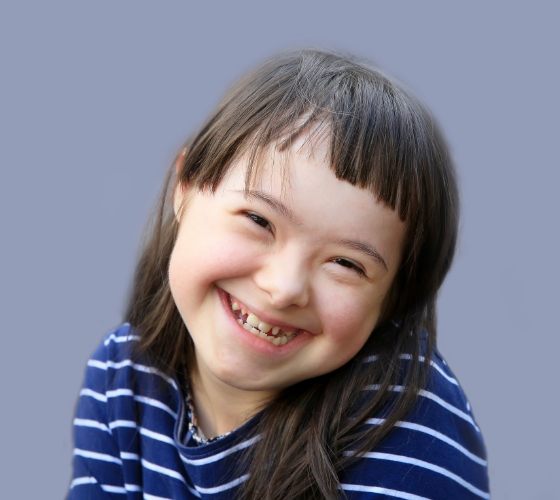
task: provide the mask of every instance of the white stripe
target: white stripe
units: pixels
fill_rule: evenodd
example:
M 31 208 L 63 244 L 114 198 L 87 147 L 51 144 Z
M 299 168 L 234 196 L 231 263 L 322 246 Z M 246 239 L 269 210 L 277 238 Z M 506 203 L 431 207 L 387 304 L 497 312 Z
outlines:
M 174 470 L 157 465 L 144 459 L 141 459 L 142 466 L 149 470 L 160 473 L 178 480 L 185 484 L 186 484 L 185 480 L 181 474 Z
M 190 459 L 186 458 L 181 455 L 183 462 L 190 465 L 204 465 L 210 463 L 216 462 L 229 455 L 238 451 L 246 448 L 250 446 L 260 439 L 260 434 L 248 440 L 242 442 L 226 450 L 216 454 L 204 458 L 196 459 Z
M 445 378 L 454 385 L 459 386 L 459 384 L 457 380 L 453 377 L 444 372 L 442 368 L 437 364 L 433 361 L 431 361 L 431 365 Z
M 127 388 L 117 388 L 119 389 L 115 389 L 106 391 L 106 394 L 107 398 L 111 398 L 123 396 L 134 396 L 134 394 L 132 390 Z
M 341 489 L 351 491 L 356 491 L 372 493 L 385 494 L 385 495 L 404 499 L 409 500 L 430 500 L 429 498 L 396 490 L 381 487 L 371 486 L 352 484 L 344 484 L 344 483 L 340 485 Z
M 125 484 L 125 489 L 128 491 L 137 492 L 141 492 L 142 490 L 141 486 L 133 484 Z
M 115 420 L 110 422 L 109 421 L 108 425 L 110 429 L 114 429 L 119 427 L 136 428 L 138 424 L 134 421 L 126 420 Z
M 118 464 L 122 466 L 122 460 L 118 458 L 111 455 L 96 452 L 75 448 L 74 451 L 74 455 L 81 456 L 87 458 L 109 462 Z
M 135 422 L 129 421 L 115 421 L 110 424 L 111 428 L 123 427 L 130 428 L 137 428 L 140 434 L 157 441 L 176 446 L 175 440 L 168 436 L 137 425 Z
M 106 346 L 110 344 L 109 343 L 113 342 L 118 343 L 122 343 L 132 341 L 136 341 L 140 340 L 140 337 L 136 335 L 129 334 L 124 336 L 116 336 L 115 334 L 111 334 L 104 342 L 105 347 Z
M 195 496 L 199 498 L 201 497 L 201 494 L 193 488 L 186 484 L 187 489 Z
M 100 484 L 100 487 L 105 491 L 111 493 L 126 494 L 127 492 L 125 488 L 125 487 L 116 486 L 112 485 Z
M 126 494 L 127 491 L 134 491 L 141 492 L 141 487 L 137 485 L 129 484 L 125 484 L 125 487 L 116 486 L 103 484 L 98 485 L 105 491 L 113 493 L 121 493 Z M 93 477 L 89 476 L 90 477 L 82 477 L 76 478 L 71 482 L 70 489 L 74 488 L 73 487 L 85 484 L 97 484 L 97 480 Z
M 447 380 L 454 385 L 459 386 L 458 381 L 453 377 L 444 372 L 444 371 L 438 364 L 431 360 L 430 365 L 437 371 Z M 377 361 L 378 357 L 377 355 L 371 355 L 364 358 L 364 363 L 369 363 Z M 409 354 L 399 354 L 399 359 L 411 360 L 412 356 Z M 420 362 L 424 362 L 426 357 L 420 355 L 418 358 Z
M 458 386 L 459 385 L 456 379 L 453 377 L 445 373 L 441 367 L 436 363 L 435 364 L 434 360 L 430 360 L 430 365 L 434 368 L 446 379 L 451 383 Z M 411 360 L 413 357 L 409 354 L 403 354 L 398 357 L 401 359 Z M 420 362 L 424 362 L 425 361 L 425 357 L 421 355 L 418 358 Z
M 138 454 L 127 452 L 120 452 L 120 456 L 122 460 L 140 460 L 140 458 Z
M 109 428 L 104 424 L 95 420 L 87 419 L 75 418 L 73 421 L 73 425 L 76 426 L 95 428 L 99 429 L 108 433 L 111 434 L 111 432 Z
M 175 446 L 176 444 L 174 440 L 168 436 L 151 430 L 144 427 L 138 426 L 136 422 L 127 420 L 117 420 L 109 423 L 109 427 L 112 429 L 121 427 L 130 428 L 135 428 L 139 430 L 139 433 L 149 438 Z
M 143 365 L 135 363 L 132 365 L 135 370 L 151 374 L 155 374 L 159 376 L 168 382 L 173 388 L 177 390 L 178 388 L 177 384 L 176 384 L 175 380 L 168 376 L 164 373 L 157 369 L 153 367 Z
M 122 396 L 133 396 L 134 400 L 160 409 L 170 414 L 173 418 L 177 418 L 177 414 L 171 408 L 157 400 L 144 396 L 136 395 L 129 389 L 124 389 L 124 388 L 107 391 L 106 395 L 93 391 L 87 388 L 85 388 L 80 391 L 80 396 L 88 396 L 102 402 L 107 402 L 107 398 L 110 398 Z
M 173 445 L 174 446 L 176 445 L 175 441 L 171 438 L 170 437 L 163 434 L 152 431 L 143 427 L 139 427 L 139 432 L 143 435 L 158 441 Z
M 105 362 L 99 360 L 93 359 L 91 359 L 87 361 L 87 366 L 93 367 L 96 368 L 103 370 L 107 370 L 107 366 Z
M 90 389 L 86 388 L 85 388 L 80 391 L 80 396 L 88 396 L 102 402 L 107 402 L 107 398 L 104 394 L 98 393 Z
M 210 488 L 206 488 L 195 486 L 195 487 L 200 493 L 209 494 L 213 494 L 228 490 L 233 488 L 244 482 L 248 479 L 249 475 L 250 474 L 246 474 L 229 482 L 215 487 Z
M 487 461 L 481 458 L 444 434 L 426 426 L 406 421 L 398 421 L 395 426 L 409 429 L 427 434 L 432 436 L 448 444 L 456 449 L 475 462 L 483 466 L 487 466 Z M 385 421 L 385 419 L 373 418 L 366 420 L 367 423 L 375 425 L 379 425 Z
M 471 424 L 479 433 L 480 431 L 478 427 L 470 415 L 457 408 L 451 404 L 447 402 L 440 397 L 433 393 L 425 390 L 419 391 L 419 395 L 430 399 Z
M 479 489 L 461 477 L 445 468 L 439 466 L 422 460 L 416 459 L 406 456 L 375 452 L 367 452 L 359 456 L 363 457 L 405 463 L 413 465 L 427 469 L 445 476 L 454 481 L 478 496 L 485 499 L 490 499 L 490 495 L 486 492 Z M 353 452 L 345 452 L 347 455 Z
M 95 484 L 98 482 L 97 481 L 94 477 L 90 476 L 84 476 L 82 477 L 78 477 L 72 480 L 72 481 L 70 485 L 70 489 L 75 488 L 73 487 L 78 486 L 86 484 Z
M 169 414 L 174 418 L 177 418 L 177 414 L 170 408 L 166 405 L 157 400 L 147 397 L 138 395 L 133 397 L 135 400 L 143 403 L 163 410 Z
M 451 404 L 447 402 L 440 397 L 433 393 L 425 390 L 420 390 L 417 395 L 430 399 L 452 413 L 456 415 L 464 420 L 468 422 L 479 432 L 480 432 L 479 428 L 474 421 L 471 416 L 457 408 Z M 405 387 L 401 385 L 397 385 L 393 386 L 389 386 L 389 390 L 396 392 L 403 392 L 405 389 Z M 366 390 L 378 390 L 380 386 L 379 384 L 375 384 L 366 386 Z
M 137 371 L 154 375 L 157 375 L 162 378 L 171 385 L 174 389 L 178 389 L 176 382 L 164 373 L 153 367 L 135 363 L 130 359 L 126 359 L 118 362 L 114 362 L 110 360 L 106 361 L 106 362 L 94 359 L 90 359 L 87 363 L 88 366 L 103 370 L 107 370 L 109 368 L 117 370 L 124 367 L 131 367 Z

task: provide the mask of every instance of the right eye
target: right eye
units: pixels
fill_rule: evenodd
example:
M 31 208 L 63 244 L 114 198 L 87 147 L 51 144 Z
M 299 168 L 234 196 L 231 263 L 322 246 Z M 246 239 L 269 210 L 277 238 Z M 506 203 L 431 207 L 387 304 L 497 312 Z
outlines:
M 246 212 L 245 214 L 247 218 L 254 222 L 257 226 L 258 225 L 263 228 L 269 230 L 271 229 L 270 223 L 264 218 L 257 214 L 253 212 Z

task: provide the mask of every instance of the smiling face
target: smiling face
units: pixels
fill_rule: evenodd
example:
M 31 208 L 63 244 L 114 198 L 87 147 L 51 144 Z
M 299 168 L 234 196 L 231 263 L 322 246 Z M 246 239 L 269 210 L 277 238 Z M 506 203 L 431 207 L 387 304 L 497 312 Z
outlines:
M 231 166 L 215 193 L 194 188 L 177 188 L 175 200 L 180 226 L 169 269 L 170 288 L 175 302 L 194 342 L 197 374 L 206 384 L 219 384 L 237 390 L 255 392 L 269 398 L 287 386 L 332 371 L 349 361 L 364 345 L 380 317 L 382 304 L 399 266 L 405 230 L 405 225 L 394 211 L 377 201 L 371 192 L 337 179 L 326 161 L 327 147 L 321 143 L 310 149 L 297 144 L 292 147 L 283 167 L 273 166 L 273 154 L 265 156 L 258 177 L 247 193 L 245 189 L 246 161 L 242 158 Z

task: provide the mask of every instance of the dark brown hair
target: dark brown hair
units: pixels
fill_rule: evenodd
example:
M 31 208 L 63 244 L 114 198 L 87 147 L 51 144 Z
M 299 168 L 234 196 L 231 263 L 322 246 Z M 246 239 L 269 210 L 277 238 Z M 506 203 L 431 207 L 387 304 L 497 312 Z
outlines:
M 183 367 L 193 355 L 193 343 L 172 299 L 167 276 L 170 256 L 177 233 L 177 223 L 172 208 L 172 191 L 178 181 L 214 191 L 233 161 L 243 154 L 249 154 L 248 183 L 259 167 L 259 154 L 273 142 L 289 143 L 312 128 L 325 132 L 330 145 L 330 164 L 338 179 L 369 189 L 406 222 L 407 231 L 401 265 L 385 301 L 380 321 L 359 354 L 336 371 L 290 386 L 263 410 L 255 432 L 262 436 L 246 455 L 250 474 L 240 494 L 246 499 L 339 498 L 338 476 L 356 457 L 356 453 L 372 450 L 415 403 L 418 391 L 425 385 L 428 364 L 436 339 L 436 294 L 452 262 L 457 237 L 458 197 L 454 171 L 447 147 L 433 118 L 418 101 L 379 71 L 349 57 L 316 50 L 304 50 L 274 57 L 241 81 L 226 96 L 198 133 L 188 140 L 182 153 L 177 158 L 177 179 L 174 166 L 170 169 L 155 222 L 137 266 L 126 317 L 141 336 L 137 354 L 147 356 L 160 370 L 181 379 Z M 380 426 L 364 426 L 365 419 L 383 414 L 384 420 Z M 403 392 L 390 391 L 393 385 L 405 385 Z M 378 386 L 378 391 L 364 393 L 365 386 Z M 402 355 L 408 355 L 409 361 L 402 363 Z M 376 361 L 364 363 L 366 356 Z

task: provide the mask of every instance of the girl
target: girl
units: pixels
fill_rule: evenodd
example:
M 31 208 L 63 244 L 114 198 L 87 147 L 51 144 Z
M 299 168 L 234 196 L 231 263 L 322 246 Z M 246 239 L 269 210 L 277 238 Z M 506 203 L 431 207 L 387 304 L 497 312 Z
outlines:
M 489 498 L 484 444 L 463 391 L 435 347 L 435 309 L 437 292 L 452 262 L 457 235 L 458 194 L 449 154 L 435 122 L 420 104 L 380 72 L 344 57 L 319 51 L 302 51 L 273 58 L 231 90 L 205 125 L 182 149 L 167 179 L 157 220 L 138 264 L 124 325 L 107 335 L 88 364 L 75 419 L 74 474 L 68 498 L 206 498 L 279 499 L 358 498 L 453 499 Z

